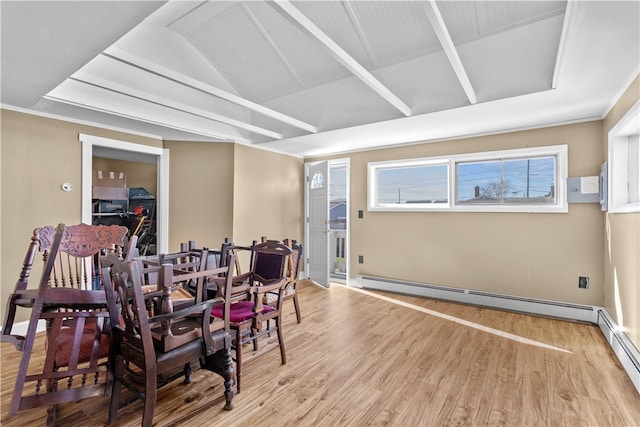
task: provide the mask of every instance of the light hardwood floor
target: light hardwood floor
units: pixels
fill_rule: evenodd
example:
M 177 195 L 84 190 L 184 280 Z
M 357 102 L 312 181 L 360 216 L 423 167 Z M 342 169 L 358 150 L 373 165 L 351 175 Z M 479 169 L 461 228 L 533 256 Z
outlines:
M 189 386 L 177 381 L 160 390 L 154 419 L 157 426 L 445 426 L 640 426 L 640 397 L 596 326 L 550 319 L 400 295 L 362 292 L 337 285 L 328 290 L 303 282 L 299 288 L 303 318 L 301 325 L 296 323 L 292 304 L 287 304 L 284 331 L 288 364 L 280 365 L 277 349 L 245 364 L 242 393 L 234 397 L 235 410 L 223 411 L 222 404 L 210 405 L 211 401 L 221 395 L 221 378 L 206 371 L 196 371 Z M 45 425 L 46 409 L 28 410 L 8 419 L 7 410 L 20 354 L 10 345 L 2 344 L 1 425 L 7 427 Z M 97 426 L 106 424 L 108 398 L 96 398 L 59 406 L 58 416 L 61 426 Z M 141 402 L 136 402 L 121 410 L 117 426 L 139 426 L 141 421 Z

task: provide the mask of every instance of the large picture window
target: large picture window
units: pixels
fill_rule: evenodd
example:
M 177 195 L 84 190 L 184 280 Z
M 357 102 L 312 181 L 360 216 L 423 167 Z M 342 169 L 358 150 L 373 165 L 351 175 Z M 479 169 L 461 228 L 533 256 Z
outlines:
M 438 157 L 369 163 L 369 210 L 396 210 L 502 211 L 519 212 L 566 212 L 567 146 L 562 145 Z
M 457 175 L 456 200 L 458 204 L 555 204 L 556 200 L 555 194 L 556 158 L 551 156 L 533 157 L 489 161 L 465 162 L 457 163 Z

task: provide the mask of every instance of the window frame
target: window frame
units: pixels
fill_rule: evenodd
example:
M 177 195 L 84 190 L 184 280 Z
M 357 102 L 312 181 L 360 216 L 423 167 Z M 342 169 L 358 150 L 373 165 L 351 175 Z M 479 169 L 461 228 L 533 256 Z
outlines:
M 449 189 L 451 185 L 450 179 L 450 166 L 447 157 L 434 157 L 430 158 L 421 158 L 392 161 L 370 162 L 368 165 L 368 211 L 387 211 L 424 210 L 429 211 L 438 207 L 442 208 L 446 208 L 450 207 L 451 202 Z M 380 204 L 372 205 L 378 200 L 377 175 L 376 171 L 379 169 L 387 169 L 401 167 L 436 166 L 447 165 L 447 203 L 415 203 L 399 205 L 397 204 Z M 403 207 L 411 205 L 411 207 Z
M 568 213 L 567 193 L 568 163 L 568 145 L 559 145 L 469 153 L 454 155 L 374 162 L 368 162 L 367 201 L 368 211 L 415 212 L 415 211 L 484 212 Z M 465 163 L 477 161 L 491 161 L 544 156 L 555 157 L 556 202 L 552 204 L 547 203 L 541 204 L 466 204 L 457 202 L 457 179 L 456 172 L 458 163 Z M 443 164 L 448 165 L 448 203 L 420 204 L 394 204 L 376 205 L 377 195 L 377 170 L 384 168 L 410 167 Z
M 616 124 L 608 133 L 608 175 L 607 179 L 608 183 L 607 189 L 608 195 L 608 211 L 612 213 L 636 213 L 640 212 L 640 202 L 629 202 L 629 176 L 638 176 L 640 164 L 630 164 L 629 149 L 631 144 L 640 144 L 640 142 L 630 142 L 628 137 L 640 133 L 640 101 L 637 101 L 621 119 Z M 640 147 L 635 147 L 635 149 L 640 149 Z M 635 168 L 631 172 L 630 168 Z

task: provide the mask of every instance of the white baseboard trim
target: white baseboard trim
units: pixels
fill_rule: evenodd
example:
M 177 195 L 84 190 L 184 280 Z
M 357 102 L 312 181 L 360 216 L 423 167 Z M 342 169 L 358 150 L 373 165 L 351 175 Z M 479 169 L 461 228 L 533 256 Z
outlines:
M 364 289 L 385 291 L 395 293 L 419 296 L 473 305 L 519 312 L 568 320 L 592 323 L 599 325 L 601 330 L 638 392 L 640 394 L 640 353 L 619 328 L 605 308 L 597 306 L 575 304 L 479 291 L 377 277 L 373 276 L 359 276 L 354 280 L 350 280 L 351 284 Z

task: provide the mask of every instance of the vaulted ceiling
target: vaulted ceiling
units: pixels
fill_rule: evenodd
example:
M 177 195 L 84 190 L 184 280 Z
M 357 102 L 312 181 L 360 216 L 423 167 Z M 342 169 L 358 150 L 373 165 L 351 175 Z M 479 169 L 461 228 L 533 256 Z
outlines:
M 2 107 L 95 124 L 172 140 L 205 141 L 232 141 L 302 157 L 423 141 L 429 141 L 601 118 L 640 69 L 640 1 L 247 1 L 2 1 L 0 5 L 2 46 L 1 57 Z

